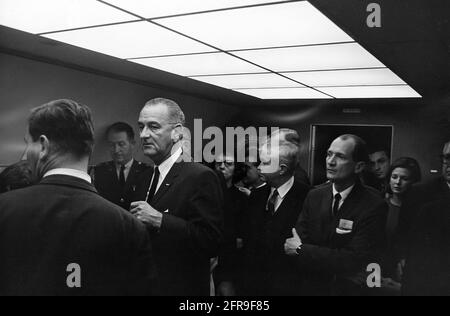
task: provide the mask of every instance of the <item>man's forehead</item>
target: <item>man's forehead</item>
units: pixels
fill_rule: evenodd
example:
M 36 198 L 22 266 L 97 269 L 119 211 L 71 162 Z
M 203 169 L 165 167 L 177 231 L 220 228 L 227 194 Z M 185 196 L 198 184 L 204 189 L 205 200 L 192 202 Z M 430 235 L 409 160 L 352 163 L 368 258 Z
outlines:
M 108 140 L 112 141 L 127 140 L 128 138 L 128 136 L 126 132 L 121 131 L 119 132 L 111 131 L 108 135 Z
M 331 145 L 329 149 L 331 151 L 335 153 L 341 153 L 339 154 L 349 155 L 353 152 L 355 145 L 354 141 L 352 139 L 348 139 L 344 140 L 340 138 L 337 138 Z
M 157 104 L 158 105 L 145 106 L 142 110 L 140 114 L 139 121 L 146 122 L 159 122 L 159 123 L 167 121 L 169 116 L 169 112 L 167 107 L 163 105 Z
M 377 151 L 379 152 L 375 152 L 369 155 L 371 160 L 376 160 L 382 158 L 388 158 L 387 154 L 383 151 Z

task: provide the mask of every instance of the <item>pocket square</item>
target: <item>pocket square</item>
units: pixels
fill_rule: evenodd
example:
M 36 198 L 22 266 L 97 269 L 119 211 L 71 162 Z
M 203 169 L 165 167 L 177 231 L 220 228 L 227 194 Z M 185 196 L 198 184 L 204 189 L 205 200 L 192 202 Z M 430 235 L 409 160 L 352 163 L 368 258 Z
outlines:
M 168 209 L 163 213 L 169 213 L 169 209 Z
M 352 230 L 345 230 L 338 228 L 337 227 L 336 232 L 339 235 L 346 235 L 352 233 Z

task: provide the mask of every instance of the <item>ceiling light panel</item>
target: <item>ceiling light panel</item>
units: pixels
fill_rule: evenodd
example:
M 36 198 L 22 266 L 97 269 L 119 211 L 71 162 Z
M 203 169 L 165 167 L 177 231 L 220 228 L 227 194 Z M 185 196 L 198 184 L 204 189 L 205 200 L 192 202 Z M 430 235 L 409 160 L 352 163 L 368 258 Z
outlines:
M 288 88 L 286 89 L 240 89 L 235 91 L 262 99 L 331 99 L 331 97 L 309 88 Z
M 223 53 L 214 53 L 210 54 L 202 54 L 154 58 L 131 60 L 131 61 L 151 67 L 184 76 L 214 75 L 223 74 L 254 73 L 263 71 L 262 69 L 251 64 Z
M 350 43 L 346 44 L 341 44 L 314 46 L 290 48 L 254 50 L 235 52 L 233 54 L 277 72 L 285 72 L 323 70 L 361 68 L 365 68 L 384 67 L 384 65 L 366 50 L 357 43 Z
M 156 20 L 158 23 L 208 43 L 223 50 L 232 50 L 287 46 L 349 41 L 354 41 L 349 36 L 307 1 L 286 3 L 209 13 Z
M 212 76 L 198 77 L 190 77 L 193 79 L 229 89 L 256 88 L 273 88 L 296 87 L 304 87 L 300 84 L 276 74 L 244 74 L 242 75 Z
M 351 99 L 356 98 L 421 98 L 421 95 L 417 93 L 414 89 L 407 85 L 402 86 L 383 86 L 361 87 L 344 87 L 322 88 L 319 89 L 338 98 L 347 98 Z
M 159 27 L 145 21 L 101 27 L 58 33 L 46 35 L 46 37 L 76 46 L 113 56 L 121 58 L 131 58 L 166 55 L 185 53 L 209 52 L 214 50 L 209 47 L 172 32 Z
M 112 23 L 136 20 L 135 17 L 93 0 L 0 0 L 0 24 L 9 27 L 17 29 L 34 34 L 48 32 Z
M 109 3 L 147 19 L 152 18 L 160 17 L 183 14 L 213 10 L 224 9 L 228 8 L 262 4 L 273 2 L 280 2 L 277 0 L 144 0 L 105 0 Z
M 393 85 L 404 84 L 406 83 L 390 70 L 386 68 L 382 69 L 347 70 L 333 71 L 306 72 L 290 73 L 284 73 L 284 75 L 295 80 L 306 84 L 310 86 L 336 86 L 359 85 Z

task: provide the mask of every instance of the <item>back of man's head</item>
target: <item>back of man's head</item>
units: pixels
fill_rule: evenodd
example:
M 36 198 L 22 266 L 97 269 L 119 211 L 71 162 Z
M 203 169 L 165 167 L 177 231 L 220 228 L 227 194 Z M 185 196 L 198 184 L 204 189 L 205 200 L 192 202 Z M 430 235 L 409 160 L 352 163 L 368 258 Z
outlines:
M 53 101 L 33 109 L 28 121 L 29 125 L 29 133 L 33 141 L 37 141 L 42 136 L 46 136 L 50 142 L 52 152 L 58 154 L 63 155 L 70 154 L 77 158 L 83 158 L 92 154 L 94 143 L 94 130 L 91 112 L 87 106 L 79 104 L 75 101 L 62 99 Z

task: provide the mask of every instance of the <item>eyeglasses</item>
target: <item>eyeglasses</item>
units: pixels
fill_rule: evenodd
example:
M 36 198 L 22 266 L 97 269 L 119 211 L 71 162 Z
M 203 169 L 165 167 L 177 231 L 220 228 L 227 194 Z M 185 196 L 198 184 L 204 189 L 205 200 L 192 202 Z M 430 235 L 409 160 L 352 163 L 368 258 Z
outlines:
M 450 154 L 445 154 L 447 155 L 442 155 L 440 156 L 441 158 L 442 163 L 449 164 L 450 164 Z

